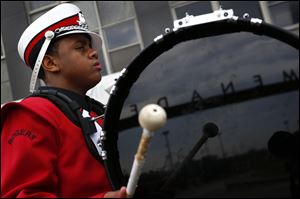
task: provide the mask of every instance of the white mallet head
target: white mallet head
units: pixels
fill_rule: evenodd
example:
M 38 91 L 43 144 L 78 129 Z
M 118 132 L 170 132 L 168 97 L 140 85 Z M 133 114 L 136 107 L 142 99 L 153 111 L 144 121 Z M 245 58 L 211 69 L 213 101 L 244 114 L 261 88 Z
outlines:
M 166 111 L 160 106 L 156 104 L 149 104 L 145 106 L 144 106 L 141 110 L 138 117 L 139 124 L 144 128 L 152 132 L 157 130 L 163 126 L 166 122 L 167 116 Z

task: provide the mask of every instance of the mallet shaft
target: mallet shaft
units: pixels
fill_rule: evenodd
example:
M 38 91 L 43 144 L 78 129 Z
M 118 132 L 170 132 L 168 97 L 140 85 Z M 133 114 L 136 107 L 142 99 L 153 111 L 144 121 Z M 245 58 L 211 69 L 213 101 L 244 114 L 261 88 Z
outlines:
M 144 128 L 143 131 L 143 132 L 138 148 L 136 155 L 135 153 L 135 157 L 134 161 L 130 175 L 127 186 L 127 193 L 128 197 L 132 197 L 134 195 L 137 185 L 137 183 L 141 174 L 145 161 L 145 156 L 147 152 L 151 139 L 153 135 L 153 132 L 151 132 Z

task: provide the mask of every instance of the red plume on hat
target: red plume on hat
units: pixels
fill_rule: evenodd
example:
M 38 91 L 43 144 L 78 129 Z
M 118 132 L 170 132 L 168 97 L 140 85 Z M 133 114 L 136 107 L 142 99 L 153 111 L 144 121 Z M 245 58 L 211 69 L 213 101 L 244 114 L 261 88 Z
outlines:
M 91 35 L 92 47 L 99 52 L 101 51 L 102 41 L 99 35 L 95 33 L 88 30 L 87 24 L 83 14 L 79 8 L 75 5 L 68 3 L 63 3 L 53 8 L 41 16 L 32 23 L 23 33 L 18 43 L 18 51 L 21 58 L 26 64 L 33 69 L 30 85 L 30 92 L 34 91 L 37 78 L 42 61 L 49 45 L 54 39 L 67 34 L 84 33 Z

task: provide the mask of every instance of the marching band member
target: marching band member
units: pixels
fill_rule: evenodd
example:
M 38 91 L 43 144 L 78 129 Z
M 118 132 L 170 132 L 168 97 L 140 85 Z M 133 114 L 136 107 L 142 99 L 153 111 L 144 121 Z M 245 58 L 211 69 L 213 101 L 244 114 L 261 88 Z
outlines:
M 76 125 L 53 101 L 41 96 L 30 96 L 19 102 L 11 102 L 2 107 L 1 114 L 1 197 L 36 197 L 40 198 L 49 197 L 126 197 L 126 188 L 124 187 L 117 191 L 113 191 L 100 156 L 101 152 L 101 146 L 98 140 L 102 132 L 101 126 L 104 119 L 90 120 L 100 115 L 93 108 L 96 102 L 87 96 L 86 92 L 101 81 L 101 73 L 102 67 L 99 61 L 98 53 L 101 49 L 101 38 L 96 34 L 88 30 L 86 22 L 80 9 L 73 4 L 65 3 L 53 8 L 33 22 L 23 33 L 18 44 L 18 51 L 21 58 L 33 71 L 30 84 L 30 92 L 42 91 L 46 95 L 55 93 L 56 97 L 63 96 L 63 98 L 72 103 L 74 110 L 74 104 L 80 105 L 78 109 L 82 115 L 81 123 Z M 41 78 L 47 85 L 35 90 L 36 78 Z M 83 130 L 81 124 L 93 125 L 92 130 L 86 134 Z

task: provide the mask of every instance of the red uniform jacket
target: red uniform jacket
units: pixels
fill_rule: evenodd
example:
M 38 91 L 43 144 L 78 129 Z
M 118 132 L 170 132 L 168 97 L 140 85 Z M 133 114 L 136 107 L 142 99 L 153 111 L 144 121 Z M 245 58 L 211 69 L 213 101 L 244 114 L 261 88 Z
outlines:
M 75 125 L 51 102 L 46 99 L 38 97 L 27 98 L 19 103 L 10 103 L 4 106 L 1 111 L 1 197 L 73 197 L 102 197 L 106 192 L 111 191 L 111 187 L 105 172 L 104 166 L 91 155 L 85 142 L 81 129 Z

